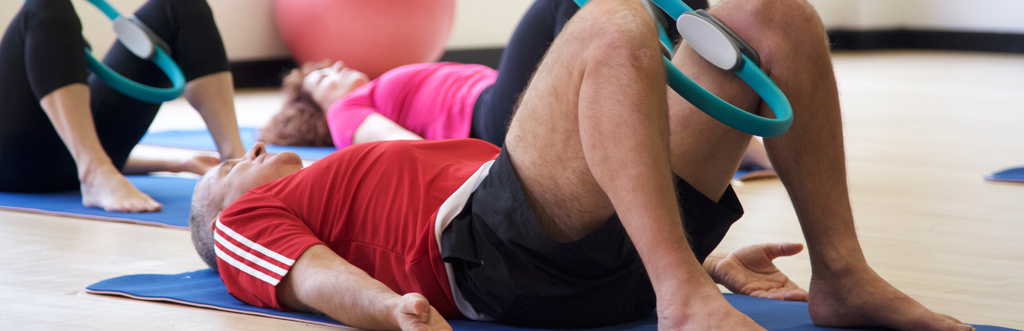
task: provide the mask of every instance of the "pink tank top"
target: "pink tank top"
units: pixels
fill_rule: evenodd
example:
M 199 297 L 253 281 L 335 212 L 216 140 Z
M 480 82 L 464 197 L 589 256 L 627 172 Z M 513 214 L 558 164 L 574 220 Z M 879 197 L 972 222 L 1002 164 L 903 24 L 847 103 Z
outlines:
M 469 137 L 474 104 L 482 91 L 494 83 L 498 72 L 483 65 L 451 63 L 444 62 L 407 65 L 390 70 L 371 82 L 335 102 L 328 111 L 327 119 L 335 146 L 340 149 L 351 145 L 355 131 L 370 113 L 378 113 L 425 139 L 431 140 Z

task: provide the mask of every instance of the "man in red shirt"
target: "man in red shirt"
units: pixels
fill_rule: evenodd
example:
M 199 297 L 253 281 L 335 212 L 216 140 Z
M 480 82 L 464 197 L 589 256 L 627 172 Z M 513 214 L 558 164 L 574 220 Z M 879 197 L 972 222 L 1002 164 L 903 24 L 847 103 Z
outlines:
M 813 275 L 809 298 L 771 265 L 771 258 L 799 251 L 799 245 L 755 246 L 723 260 L 707 256 L 742 211 L 728 183 L 751 137 L 712 120 L 677 95 L 667 93 L 655 27 L 640 1 L 596 0 L 579 11 L 554 42 L 520 101 L 503 149 L 472 139 L 425 142 L 383 142 L 353 145 L 303 169 L 295 154 L 266 154 L 258 144 L 243 159 L 227 161 L 209 171 L 196 188 L 191 223 L 195 248 L 209 265 L 220 272 L 231 294 L 257 306 L 321 312 L 352 326 L 375 329 L 450 329 L 443 318 L 467 318 L 525 325 L 559 327 L 618 323 L 657 313 L 660 328 L 706 330 L 761 329 L 756 323 L 729 305 L 714 284 L 717 279 L 740 293 L 756 295 L 766 290 L 784 299 L 809 299 L 810 316 L 816 324 L 830 326 L 874 326 L 921 330 L 970 330 L 953 318 L 932 312 L 885 282 L 867 265 L 856 239 L 846 185 L 838 99 L 823 28 L 812 7 L 801 0 L 723 1 L 711 12 L 749 41 L 762 54 L 762 65 L 790 98 L 797 118 L 788 134 L 766 140 L 766 146 L 793 201 L 809 246 Z M 684 44 L 673 60 L 695 80 L 733 104 L 758 114 L 769 111 L 748 88 L 728 73 L 713 68 Z M 725 271 L 737 261 L 751 262 L 746 270 Z

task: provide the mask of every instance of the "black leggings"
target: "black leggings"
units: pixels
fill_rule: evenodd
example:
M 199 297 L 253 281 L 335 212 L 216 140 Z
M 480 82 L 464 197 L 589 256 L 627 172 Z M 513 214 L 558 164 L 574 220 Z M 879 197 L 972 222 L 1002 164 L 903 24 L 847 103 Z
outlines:
M 116 167 L 122 168 L 132 150 L 150 126 L 160 105 L 139 101 L 117 92 L 88 72 L 83 49 L 82 26 L 70 0 L 28 0 L 10 24 L 0 43 L 0 110 L 0 191 L 41 192 L 76 189 L 79 184 L 74 160 L 41 107 L 40 100 L 55 90 L 74 83 L 87 83 L 90 90 L 90 105 L 100 142 Z M 188 81 L 210 74 L 227 71 L 229 67 L 221 38 L 206 0 L 150 0 L 134 14 L 170 45 L 172 58 L 178 63 Z M 167 87 L 172 84 L 162 71 L 151 62 L 138 58 L 116 41 L 102 62 L 123 75 L 146 85 Z
M 576 12 L 578 8 L 574 1 L 564 0 L 537 0 L 522 18 L 505 48 L 498 69 L 499 73 L 496 82 L 481 93 L 474 107 L 471 136 L 488 141 L 498 146 L 503 146 L 506 132 L 520 95 L 525 89 L 534 72 L 550 45 L 566 23 Z M 707 0 L 685 0 L 693 9 L 703 9 L 708 7 Z M 678 39 L 678 32 L 669 25 L 666 29 L 672 39 Z

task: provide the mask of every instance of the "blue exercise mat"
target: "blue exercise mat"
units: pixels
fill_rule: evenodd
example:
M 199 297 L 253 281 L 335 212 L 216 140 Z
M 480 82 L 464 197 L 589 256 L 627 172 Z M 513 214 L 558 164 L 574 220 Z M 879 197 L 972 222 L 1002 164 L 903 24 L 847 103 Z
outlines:
M 141 139 L 140 144 L 210 151 L 216 151 L 216 147 L 212 137 L 208 131 L 204 129 L 198 130 L 182 130 L 149 132 Z M 278 153 L 286 151 L 292 151 L 296 153 L 304 160 L 318 160 L 337 150 L 333 147 L 282 146 L 278 145 L 267 145 L 267 152 Z M 258 135 L 258 128 L 240 128 L 240 135 L 243 146 L 247 149 L 256 143 Z
M 735 181 L 746 181 L 751 180 L 772 178 L 776 178 L 778 176 L 774 170 L 768 170 L 762 167 L 753 166 L 755 167 L 742 167 L 738 169 L 732 180 Z
M 204 130 L 183 130 L 148 132 L 141 140 L 140 144 L 211 151 L 217 151 L 214 142 L 208 131 Z M 337 150 L 333 147 L 316 147 L 294 146 L 267 145 L 267 152 L 278 153 L 285 151 L 292 151 L 298 154 L 302 159 L 314 161 L 322 158 Z M 760 167 L 740 168 L 732 180 L 741 181 L 776 177 L 775 172 Z M 257 141 L 258 133 L 257 128 L 240 128 L 240 135 L 244 147 L 249 148 Z
M 192 306 L 326 325 L 342 325 L 327 317 L 308 313 L 284 312 L 272 309 L 254 307 L 232 297 L 217 274 L 208 269 L 169 275 L 159 274 L 144 274 L 123 276 L 101 281 L 86 288 L 87 292 L 97 294 L 118 295 L 140 300 L 172 302 Z M 726 298 L 732 305 L 752 318 L 768 330 L 832 330 L 828 328 L 818 327 L 812 324 L 808 315 L 807 302 L 790 302 L 757 298 L 726 293 Z M 499 324 L 461 320 L 450 320 L 450 324 L 456 330 L 494 330 L 521 331 L 538 329 L 514 327 Z M 635 322 L 585 330 L 657 330 L 656 318 L 652 317 Z M 1007 328 L 975 325 L 978 330 L 1012 330 Z M 868 330 L 866 329 L 841 329 L 845 330 Z
M 985 176 L 986 180 L 1024 183 L 1024 167 L 1016 167 L 1002 170 Z
M 190 178 L 133 175 L 127 177 L 135 187 L 162 204 L 162 210 L 158 212 L 146 213 L 133 213 L 107 212 L 101 209 L 83 207 L 81 192 L 77 190 L 49 193 L 18 193 L 0 192 L 0 209 L 4 209 L 57 215 L 144 224 L 178 228 L 188 228 L 188 219 L 190 210 L 192 194 L 198 180 Z

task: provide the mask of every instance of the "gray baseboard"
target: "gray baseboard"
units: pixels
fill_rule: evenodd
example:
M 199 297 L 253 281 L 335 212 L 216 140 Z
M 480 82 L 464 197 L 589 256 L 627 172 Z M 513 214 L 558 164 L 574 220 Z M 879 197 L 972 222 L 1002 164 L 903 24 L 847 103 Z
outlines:
M 833 50 L 869 50 L 892 49 L 923 49 L 971 51 L 1007 53 L 1024 53 L 1024 34 L 975 32 L 912 30 L 901 30 L 852 31 L 838 30 L 829 31 L 830 42 Z

